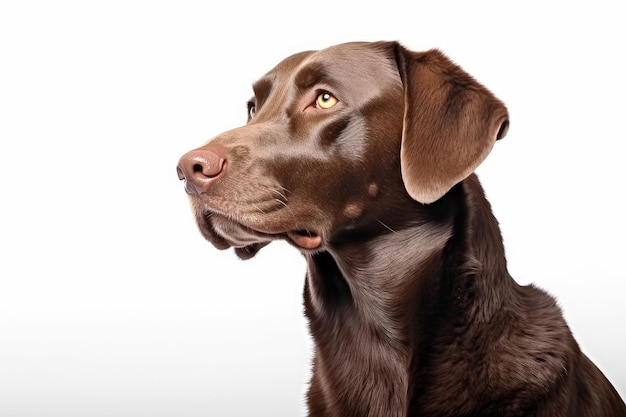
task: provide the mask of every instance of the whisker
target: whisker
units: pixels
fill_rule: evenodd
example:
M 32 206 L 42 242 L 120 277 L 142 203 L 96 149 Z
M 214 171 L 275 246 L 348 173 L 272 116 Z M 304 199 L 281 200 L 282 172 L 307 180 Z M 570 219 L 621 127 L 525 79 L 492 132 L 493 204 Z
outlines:
M 279 199 L 275 199 L 275 201 L 279 202 L 281 204 L 286 208 L 288 209 L 294 220 L 294 223 L 297 223 L 297 219 L 291 207 L 285 202 Z
M 281 197 L 286 201 L 288 201 L 288 199 L 286 193 L 282 193 L 281 191 L 274 189 L 272 189 L 273 192 L 277 194 Z M 289 191 L 284 188 L 285 187 L 281 187 L 283 191 L 287 192 Z
M 266 214 L 266 212 L 260 207 L 256 204 L 254 203 L 250 203 L 256 210 L 262 214 Z
M 387 229 L 392 232 L 394 233 L 398 233 L 397 232 L 387 225 L 377 218 L 374 219 L 377 221 Z

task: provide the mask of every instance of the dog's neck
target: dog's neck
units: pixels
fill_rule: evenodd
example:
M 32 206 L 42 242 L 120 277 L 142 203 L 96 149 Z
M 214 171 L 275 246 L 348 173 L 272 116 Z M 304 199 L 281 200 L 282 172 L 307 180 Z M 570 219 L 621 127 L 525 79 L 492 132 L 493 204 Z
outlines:
M 429 219 L 421 212 L 400 230 L 390 228 L 384 233 L 357 243 L 341 244 L 333 246 L 325 252 L 307 256 L 308 267 L 307 296 L 313 310 L 325 310 L 329 307 L 353 308 L 356 316 L 372 319 L 374 325 L 385 327 L 386 321 L 383 316 L 401 310 L 403 302 L 413 304 L 426 293 L 432 302 L 459 304 L 466 315 L 468 303 L 476 304 L 480 301 L 481 310 L 472 320 L 485 321 L 497 310 L 513 281 L 508 274 L 499 226 L 491 211 L 491 207 L 476 176 L 472 175 L 451 191 L 448 204 L 442 203 L 448 213 Z
M 387 342 L 407 343 L 406 330 L 397 323 L 411 321 L 403 319 L 409 310 L 408 304 L 414 303 L 418 294 L 432 291 L 427 271 L 429 263 L 437 259 L 443 251 L 452 232 L 452 225 L 436 225 L 422 224 L 401 230 L 390 232 L 356 246 L 330 249 L 327 253 L 314 256 L 309 260 L 309 272 L 308 287 L 312 309 L 318 311 L 327 311 L 329 304 L 336 308 L 348 308 L 352 310 L 347 316 L 359 317 L 368 328 L 386 338 Z
M 408 228 L 382 234 L 359 244 L 342 245 L 308 257 L 308 275 L 305 290 L 305 305 L 316 347 L 316 356 L 312 392 L 329 390 L 321 395 L 358 396 L 349 402 L 356 404 L 362 396 L 370 396 L 372 402 L 363 401 L 377 415 L 390 415 L 387 410 L 406 409 L 407 393 L 415 389 L 415 381 L 409 381 L 409 368 L 419 368 L 420 357 L 429 354 L 429 339 L 436 337 L 433 328 L 447 328 L 445 321 L 458 325 L 479 325 L 488 321 L 499 309 L 507 295 L 513 282 L 508 275 L 497 222 L 475 176 L 471 176 L 449 194 L 451 212 L 436 221 L 425 221 L 422 212 Z M 373 392 L 379 392 L 378 396 L 361 392 L 332 394 L 334 378 L 349 378 L 348 384 L 337 383 L 336 387 L 366 387 Z M 346 369 L 326 369 L 327 358 L 338 356 Z M 324 388 L 316 388 L 315 373 L 324 374 Z M 370 375 L 387 375 L 389 379 L 369 380 Z M 495 233 L 498 238 L 484 238 Z M 347 409 L 344 415 L 353 415 Z

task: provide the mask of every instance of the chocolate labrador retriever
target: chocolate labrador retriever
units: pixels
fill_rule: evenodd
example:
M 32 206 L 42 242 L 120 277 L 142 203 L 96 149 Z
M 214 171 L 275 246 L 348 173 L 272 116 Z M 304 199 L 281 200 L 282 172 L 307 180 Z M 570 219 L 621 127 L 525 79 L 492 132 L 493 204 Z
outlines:
M 626 416 L 625 403 L 597 367 L 580 351 L 554 299 L 536 287 L 518 285 L 508 274 L 500 230 L 474 171 L 508 129 L 508 113 L 503 103 L 437 50 L 413 52 L 394 42 L 340 44 L 320 51 L 304 52 L 288 57 L 254 84 L 254 96 L 248 104 L 248 124 L 224 133 L 180 158 L 177 175 L 184 180 L 201 233 L 218 249 L 233 247 L 240 258 L 248 259 L 271 240 L 286 239 L 303 253 L 308 265 L 304 295 L 305 308 L 315 346 L 313 372 L 307 398 L 310 417 L 390 416 L 598 416 Z

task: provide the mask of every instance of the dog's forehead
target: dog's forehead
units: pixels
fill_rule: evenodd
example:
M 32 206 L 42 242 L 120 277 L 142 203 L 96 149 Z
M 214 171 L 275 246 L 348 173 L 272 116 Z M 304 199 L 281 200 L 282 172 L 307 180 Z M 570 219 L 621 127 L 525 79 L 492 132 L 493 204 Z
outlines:
M 397 74 L 397 68 L 389 43 L 381 42 L 372 43 L 368 42 L 354 42 L 336 45 L 317 51 L 305 51 L 287 57 L 263 77 L 267 79 L 284 79 L 294 75 L 306 73 L 312 69 L 324 71 L 332 77 L 342 77 L 346 80 L 361 81 L 367 79 L 380 81 L 392 74 Z
M 389 64 L 389 57 L 387 53 L 389 49 L 389 44 L 385 42 L 353 42 L 336 45 L 317 51 L 308 58 L 311 60 L 320 60 L 332 62 L 339 64 L 354 64 L 371 66 L 384 65 Z

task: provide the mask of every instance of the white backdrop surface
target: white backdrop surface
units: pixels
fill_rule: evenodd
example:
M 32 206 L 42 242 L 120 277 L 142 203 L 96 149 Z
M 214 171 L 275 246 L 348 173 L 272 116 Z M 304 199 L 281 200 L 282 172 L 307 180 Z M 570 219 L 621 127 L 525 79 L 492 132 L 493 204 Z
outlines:
M 243 124 L 252 82 L 288 54 L 354 40 L 398 40 L 413 50 L 438 47 L 508 104 L 512 127 L 478 171 L 502 228 L 511 272 L 519 283 L 534 283 L 557 296 L 579 344 L 626 396 L 626 318 L 624 251 L 626 230 L 624 100 L 626 96 L 623 12 L 618 2 L 525 2 L 513 5 L 501 2 L 388 2 L 159 2 L 137 1 L 81 2 L 1 2 L 0 10 L 0 415 L 9 417 L 54 416 L 302 416 L 311 350 L 302 309 L 304 262 L 296 250 L 283 243 L 273 243 L 248 262 L 239 261 L 231 251 L 219 252 L 203 240 L 197 231 L 174 167 L 182 154 L 220 132 Z

